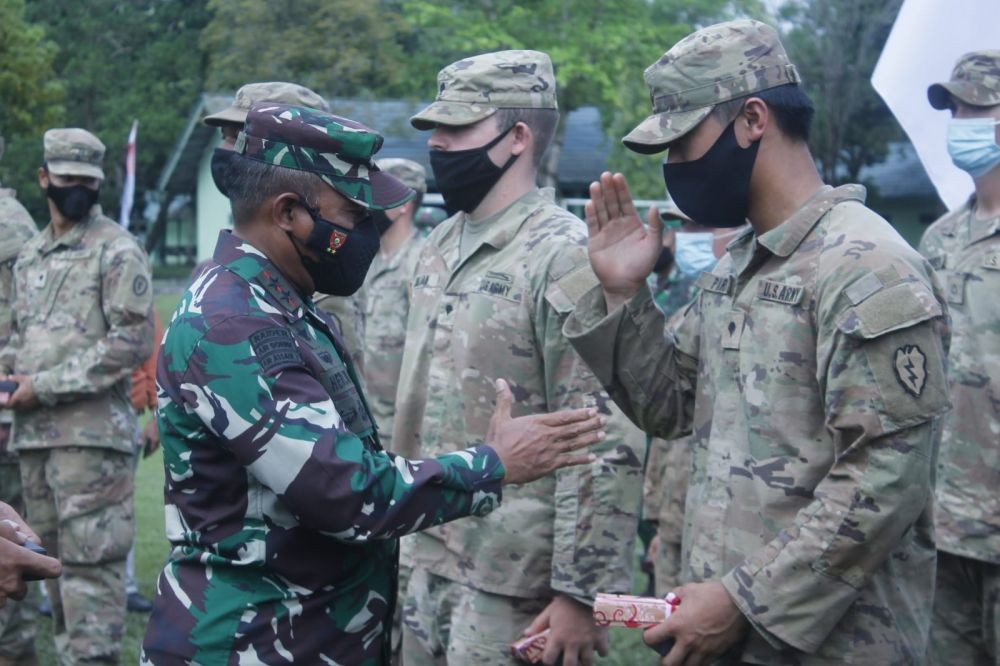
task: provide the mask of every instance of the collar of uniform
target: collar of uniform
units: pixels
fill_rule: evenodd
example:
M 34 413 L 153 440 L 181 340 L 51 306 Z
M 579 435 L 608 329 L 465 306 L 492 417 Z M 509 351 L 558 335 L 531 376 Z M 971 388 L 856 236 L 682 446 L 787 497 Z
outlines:
M 220 232 L 213 256 L 214 260 L 249 283 L 255 283 L 263 287 L 273 301 L 285 314 L 287 319 L 294 320 L 302 318 L 307 304 L 282 274 L 261 251 L 247 241 L 239 238 L 227 229 Z
M 848 184 L 834 188 L 826 184 L 810 197 L 793 215 L 780 225 L 758 237 L 758 243 L 776 256 L 787 257 L 792 254 L 822 217 L 837 204 L 852 200 L 864 203 L 866 196 L 866 189 L 860 185 Z
M 975 214 L 975 198 L 973 194 L 968 203 L 968 222 L 969 244 L 972 244 L 996 234 L 1000 226 L 1000 215 L 994 216 L 990 218 L 982 219 L 977 218 Z
M 65 233 L 56 239 L 54 236 L 54 228 L 51 221 L 43 231 L 43 242 L 40 249 L 43 254 L 53 251 L 61 247 L 71 248 L 79 244 L 89 227 L 103 212 L 99 204 L 92 207 L 86 219 L 76 223 Z
M 527 192 L 494 216 L 492 220 L 488 218 L 479 223 L 485 223 L 490 225 L 490 232 L 484 235 L 481 244 L 488 244 L 497 249 L 501 249 L 515 236 L 529 216 L 533 212 L 543 205 L 554 201 L 554 190 L 550 188 L 536 188 Z

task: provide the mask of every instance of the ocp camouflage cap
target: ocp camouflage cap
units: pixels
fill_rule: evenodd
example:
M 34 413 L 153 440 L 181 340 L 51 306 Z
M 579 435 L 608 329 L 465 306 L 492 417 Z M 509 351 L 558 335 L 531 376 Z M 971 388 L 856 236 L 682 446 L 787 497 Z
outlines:
M 202 122 L 210 126 L 220 126 L 232 124 L 244 125 L 248 111 L 255 102 L 264 101 L 282 103 L 330 112 L 330 107 L 324 98 L 310 89 L 294 83 L 282 82 L 261 82 L 246 84 L 238 90 L 230 106 L 216 113 L 205 117 Z
M 716 105 L 782 85 L 800 82 L 799 74 L 789 60 L 776 31 L 766 24 L 755 20 L 743 19 L 712 25 L 689 35 L 675 45 L 644 71 L 645 80 L 650 90 L 653 113 L 622 139 L 625 146 L 636 152 L 650 154 L 665 150 L 667 144 L 683 136 L 699 124 Z
M 426 170 L 422 165 L 414 161 L 402 158 L 383 158 L 376 161 L 376 163 L 381 170 L 394 176 L 406 185 L 417 192 L 422 193 L 426 193 Z
M 49 172 L 61 176 L 77 176 L 104 179 L 102 165 L 106 146 L 94 135 L 88 131 L 78 128 L 56 128 L 47 130 L 43 137 L 43 158 Z
M 419 130 L 428 130 L 437 125 L 462 126 L 472 124 L 492 115 L 500 108 L 530 108 L 557 109 L 556 81 L 551 60 L 547 54 L 530 50 L 507 50 L 479 55 L 452 63 L 440 71 L 437 78 L 438 90 L 436 101 L 410 119 L 412 126 Z
M 952 96 L 969 105 L 987 107 L 1000 104 L 1000 50 L 983 50 L 964 54 L 957 62 L 952 72 L 950 81 L 932 84 L 927 91 L 928 100 L 933 108 L 940 110 L 950 108 Z
M 234 151 L 248 158 L 269 164 L 314 173 L 343 196 L 368 208 L 379 210 L 400 206 L 416 194 L 412 190 L 393 176 L 379 169 L 372 157 L 382 146 L 383 138 L 378 132 L 356 121 L 305 107 L 257 101 L 249 110 L 245 127 L 236 140 Z

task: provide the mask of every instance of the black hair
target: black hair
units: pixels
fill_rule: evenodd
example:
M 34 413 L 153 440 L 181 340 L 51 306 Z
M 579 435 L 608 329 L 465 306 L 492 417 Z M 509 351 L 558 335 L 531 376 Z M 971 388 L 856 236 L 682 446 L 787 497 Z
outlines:
M 318 200 L 320 188 L 324 183 L 318 176 L 310 172 L 264 163 L 236 153 L 232 158 L 228 167 L 227 186 L 235 224 L 247 221 L 268 198 L 288 192 L 297 193 L 306 199 L 305 203 L 314 207 Z
M 798 84 L 790 83 L 771 88 L 742 97 L 718 104 L 712 109 L 712 115 L 727 125 L 735 119 L 749 97 L 756 97 L 764 101 L 783 135 L 792 140 L 805 143 L 809 140 L 812 121 L 815 114 L 815 106 Z

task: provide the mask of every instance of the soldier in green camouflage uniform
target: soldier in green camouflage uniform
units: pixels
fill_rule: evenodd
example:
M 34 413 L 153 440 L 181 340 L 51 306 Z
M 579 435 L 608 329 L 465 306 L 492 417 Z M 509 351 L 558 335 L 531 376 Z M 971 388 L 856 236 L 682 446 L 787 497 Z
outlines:
M 554 204 L 551 191 L 535 188 L 535 172 L 557 122 L 556 85 L 549 56 L 535 51 L 503 51 L 458 61 L 439 72 L 437 100 L 410 120 L 417 129 L 435 130 L 429 142 L 432 167 L 447 208 L 460 211 L 434 229 L 424 245 L 415 271 L 393 439 L 396 451 L 436 456 L 474 443 L 490 417 L 492 382 L 502 376 L 511 378 L 518 413 L 531 414 L 571 406 L 593 405 L 612 417 L 600 460 L 587 468 L 564 471 L 530 487 L 509 490 L 504 506 L 491 515 L 424 532 L 415 537 L 412 574 L 404 614 L 404 664 L 512 664 L 509 646 L 528 628 L 535 633 L 551 627 L 547 657 L 552 661 L 564 650 L 564 664 L 589 663 L 595 646 L 601 650 L 605 635 L 594 628 L 589 606 L 596 592 L 628 592 L 631 588 L 645 437 L 618 412 L 611 414 L 610 399 L 561 334 L 562 323 L 576 297 L 596 282 L 586 260 L 584 224 Z
M 953 117 L 949 131 L 949 149 L 957 165 L 974 177 L 975 193 L 965 205 L 946 214 L 929 228 L 920 243 L 920 251 L 938 271 L 945 284 L 954 333 L 949 359 L 952 411 L 945 419 L 938 463 L 935 522 L 938 545 L 937 589 L 931 633 L 931 653 L 933 664 L 1000 664 L 1000 409 L 995 399 L 1000 393 L 1000 171 L 1000 130 L 1000 50 L 967 53 L 957 62 L 950 81 L 931 86 L 927 94 L 934 109 L 951 109 Z M 978 126 L 978 142 L 963 132 Z M 985 159 L 967 160 L 980 153 Z
M 213 179 L 220 191 L 228 196 L 226 182 L 227 167 L 238 134 L 243 128 L 249 108 L 257 101 L 266 101 L 297 105 L 326 112 L 330 110 L 329 103 L 318 94 L 306 87 L 286 82 L 262 82 L 245 84 L 237 91 L 230 106 L 203 119 L 204 124 L 220 129 L 221 141 L 214 151 L 211 164 Z M 356 366 L 362 372 L 364 368 L 364 331 L 365 313 L 364 292 L 360 291 L 347 298 L 319 294 L 315 295 L 315 303 L 332 317 Z
M 221 232 L 214 259 L 186 291 L 164 337 L 158 369 L 159 421 L 166 472 L 167 535 L 173 547 L 158 584 L 158 592 L 143 645 L 143 663 L 221 665 L 237 663 L 378 665 L 389 661 L 388 623 L 395 602 L 397 537 L 433 525 L 494 510 L 501 500 L 501 482 L 524 483 L 563 465 L 590 459 L 565 452 L 598 439 L 601 420 L 593 409 L 529 420 L 509 418 L 510 391 L 502 391 L 496 419 L 474 446 L 435 458 L 409 460 L 384 452 L 356 372 L 328 318 L 314 307 L 310 295 L 315 291 L 358 289 L 379 243 L 368 211 L 398 207 L 414 193 L 371 161 L 383 137 L 357 122 L 302 107 L 263 102 L 251 108 L 230 169 L 235 229 Z
M 56 647 L 62 664 L 117 663 L 125 620 L 124 567 L 133 531 L 133 474 L 131 460 L 136 422 L 129 398 L 129 375 L 152 351 L 151 284 L 147 258 L 132 236 L 103 214 L 96 200 L 102 177 L 103 143 L 82 129 L 53 129 L 44 133 L 44 165 L 39 171 L 39 183 L 47 192 L 51 223 L 24 245 L 14 266 L 15 290 L 12 336 L 0 355 L 0 371 L 20 383 L 8 403 L 15 411 L 13 446 L 19 455 L 28 517 L 49 552 L 64 562 L 63 579 L 46 583 L 52 608 Z
M 676 641 L 663 663 L 746 663 L 771 665 L 916 664 L 925 661 L 935 565 L 932 479 L 941 415 L 948 410 L 945 364 L 949 334 L 944 294 L 929 265 L 882 219 L 864 206 L 864 188 L 823 186 L 807 144 L 811 106 L 773 28 L 745 19 L 710 26 L 680 41 L 646 71 L 654 113 L 623 140 L 628 148 L 647 154 L 669 150 L 663 173 L 672 198 L 692 219 L 733 228 L 748 218 L 752 227 L 730 243 L 726 257 L 697 280 L 701 291 L 676 328 L 664 334 L 664 319 L 643 282 L 659 251 L 662 224 L 651 214 L 648 228 L 638 219 L 623 176 L 606 173 L 591 188 L 587 211 L 590 259 L 602 284 L 581 297 L 566 325 L 567 335 L 618 404 L 650 434 L 667 438 L 691 431 L 694 457 L 686 506 L 681 604 L 668 621 L 646 631 L 646 642 Z
M 0 187 L 0 350 L 8 344 L 13 316 L 13 266 L 18 253 L 25 242 L 38 232 L 29 212 L 16 200 L 14 190 Z M 31 594 L 21 603 L 10 602 L 0 609 L 0 666 L 30 664 L 34 662 L 35 610 L 35 586 L 31 586 Z M 19 512 L 24 513 L 21 478 L 17 456 L 10 448 L 12 412 L 0 409 L 0 502 L 6 502 Z M 3 140 L 0 136 L 0 158 L 3 153 Z

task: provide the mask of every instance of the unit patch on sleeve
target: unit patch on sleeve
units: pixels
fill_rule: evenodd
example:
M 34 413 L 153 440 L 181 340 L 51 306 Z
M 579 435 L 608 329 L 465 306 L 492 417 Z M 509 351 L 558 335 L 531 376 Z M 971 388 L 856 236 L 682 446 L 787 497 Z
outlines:
M 897 379 L 904 389 L 915 397 L 919 397 L 923 391 L 927 379 L 926 370 L 926 357 L 918 345 L 904 345 L 896 350 L 894 361 L 894 368 Z
M 304 365 L 295 343 L 292 333 L 286 328 L 275 326 L 257 331 L 249 336 L 249 341 L 262 369 L 265 374 L 272 374 L 278 370 L 288 367 L 300 366 Z

